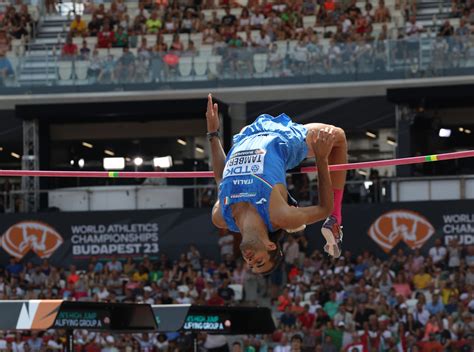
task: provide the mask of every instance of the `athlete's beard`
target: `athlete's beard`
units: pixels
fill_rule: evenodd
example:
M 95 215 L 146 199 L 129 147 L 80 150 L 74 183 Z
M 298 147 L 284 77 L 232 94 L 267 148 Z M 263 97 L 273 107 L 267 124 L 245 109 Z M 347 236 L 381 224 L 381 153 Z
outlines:
M 240 249 L 242 252 L 246 250 L 258 251 L 259 250 L 266 250 L 266 248 L 264 244 L 261 240 L 258 235 L 251 234 L 253 235 L 245 235 L 241 236 L 243 237 L 242 241 L 240 245 Z

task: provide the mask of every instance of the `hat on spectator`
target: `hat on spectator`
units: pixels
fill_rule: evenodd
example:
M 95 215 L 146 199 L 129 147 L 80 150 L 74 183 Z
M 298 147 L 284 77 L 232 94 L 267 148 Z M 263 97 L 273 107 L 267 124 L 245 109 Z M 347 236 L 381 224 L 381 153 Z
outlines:
M 403 303 L 398 307 L 401 309 L 407 309 L 408 308 L 407 304 Z
M 145 292 L 152 292 L 152 288 L 149 286 L 145 286 L 144 289 Z
M 342 321 L 341 320 L 338 324 L 338 327 L 345 327 L 345 323 Z
M 384 339 L 388 339 L 392 338 L 392 334 L 391 333 L 389 330 L 385 330 L 383 333 L 383 335 L 382 335 Z

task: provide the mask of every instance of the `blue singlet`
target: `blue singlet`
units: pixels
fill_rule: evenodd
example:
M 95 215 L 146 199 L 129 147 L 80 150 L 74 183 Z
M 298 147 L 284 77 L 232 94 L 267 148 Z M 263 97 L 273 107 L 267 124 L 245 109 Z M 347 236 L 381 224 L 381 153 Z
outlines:
M 295 123 L 285 114 L 274 117 L 263 113 L 251 125 L 247 126 L 238 134 L 234 136 L 234 144 L 227 157 L 222 181 L 219 186 L 219 198 L 223 216 L 230 231 L 240 232 L 232 216 L 230 205 L 240 202 L 249 202 L 255 207 L 267 226 L 269 232 L 274 231 L 270 221 L 269 208 L 270 196 L 274 185 L 280 183 L 286 185 L 286 171 L 295 167 L 305 158 L 308 152 L 306 142 L 307 129 L 303 125 Z

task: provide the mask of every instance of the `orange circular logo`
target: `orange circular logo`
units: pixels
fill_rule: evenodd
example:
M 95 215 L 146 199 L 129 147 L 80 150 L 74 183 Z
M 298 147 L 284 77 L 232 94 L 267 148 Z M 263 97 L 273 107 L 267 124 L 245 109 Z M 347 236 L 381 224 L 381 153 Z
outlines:
M 419 213 L 409 210 L 392 210 L 378 217 L 370 227 L 367 234 L 387 253 L 391 251 L 400 241 L 403 241 L 406 245 L 412 249 L 419 248 L 435 233 L 435 229 L 429 221 Z
M 41 258 L 49 258 L 64 241 L 58 232 L 48 224 L 36 221 L 23 221 L 13 225 L 5 231 L 1 239 L 1 246 L 7 253 L 19 259 L 23 258 L 30 250 L 32 251 Z

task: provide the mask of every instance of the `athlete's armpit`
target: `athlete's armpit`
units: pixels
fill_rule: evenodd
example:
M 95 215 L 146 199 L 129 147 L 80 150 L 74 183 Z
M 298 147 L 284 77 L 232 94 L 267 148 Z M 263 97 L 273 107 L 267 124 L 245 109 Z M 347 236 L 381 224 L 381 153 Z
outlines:
M 212 212 L 212 221 L 215 226 L 222 229 L 226 229 L 227 227 L 227 225 L 222 215 L 222 211 L 221 208 L 220 203 L 221 202 L 217 201 L 214 206 Z

